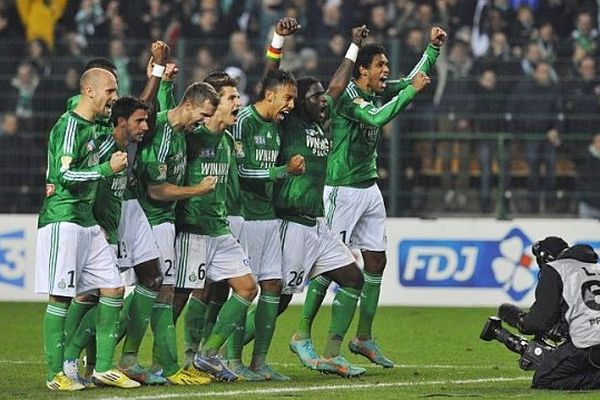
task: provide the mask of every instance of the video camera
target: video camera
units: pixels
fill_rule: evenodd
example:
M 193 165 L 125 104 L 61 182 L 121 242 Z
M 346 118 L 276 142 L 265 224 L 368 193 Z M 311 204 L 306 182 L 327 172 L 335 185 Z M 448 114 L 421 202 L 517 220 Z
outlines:
M 556 347 L 548 343 L 543 339 L 537 339 L 529 340 L 519 335 L 514 334 L 502 327 L 501 319 L 491 315 L 486 322 L 480 335 L 481 339 L 486 341 L 497 340 L 502 343 L 511 351 L 521 355 L 519 362 L 519 367 L 524 370 L 536 370 L 540 365 L 542 358 L 547 354 L 555 349 Z

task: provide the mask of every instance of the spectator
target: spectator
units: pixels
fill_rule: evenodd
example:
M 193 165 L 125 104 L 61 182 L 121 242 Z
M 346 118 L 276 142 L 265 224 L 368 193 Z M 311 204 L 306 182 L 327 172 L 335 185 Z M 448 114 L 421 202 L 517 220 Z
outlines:
M 317 78 L 320 80 L 322 77 L 322 73 L 320 72 L 318 56 L 317 51 L 309 47 L 305 47 L 301 49 L 299 54 L 301 62 L 301 66 L 298 72 L 298 77 L 307 76 L 312 76 Z
M 579 194 L 578 212 L 579 218 L 589 218 L 600 219 L 600 181 L 598 178 L 598 171 L 600 171 L 600 132 L 596 132 L 593 136 L 591 142 L 585 151 L 580 154 L 576 159 L 577 175 L 577 186 Z
M 544 194 L 546 198 L 544 204 L 552 207 L 556 199 L 554 191 L 556 187 L 555 169 L 556 163 L 556 150 L 561 144 L 560 133 L 563 129 L 562 112 L 563 107 L 561 94 L 557 85 L 553 83 L 551 67 L 547 63 L 541 62 L 536 65 L 533 79 L 526 79 L 518 85 L 509 101 L 508 108 L 511 118 L 512 131 L 519 135 L 523 135 L 536 140 L 526 140 L 526 156 L 529 169 L 528 182 L 529 212 L 539 212 L 540 206 L 540 194 Z M 543 163 L 545 172 L 542 190 L 540 190 L 540 167 Z
M 114 39 L 110 41 L 109 52 L 109 57 L 115 66 L 117 71 L 117 75 L 119 78 L 119 96 L 127 96 L 131 94 L 132 84 L 132 80 L 129 68 L 130 60 L 125 51 L 124 43 L 118 39 Z
M 534 20 L 534 16 L 531 8 L 526 5 L 518 7 L 515 23 L 511 25 L 510 36 L 510 41 L 513 47 L 513 52 L 516 54 L 523 54 L 525 48 L 529 42 L 535 30 Z
M 54 34 L 56 22 L 61 18 L 67 4 L 67 0 L 16 0 L 17 8 L 21 21 L 24 27 L 27 41 L 32 41 L 36 39 L 40 39 L 45 42 L 50 50 L 54 50 L 55 38 Z
M 370 13 L 370 18 L 367 24 L 370 30 L 369 37 L 376 42 L 383 43 L 389 35 L 390 24 L 389 24 L 387 19 L 386 8 L 382 3 L 371 8 Z
M 19 131 L 18 119 L 15 113 L 6 113 L 1 116 L 0 131 L 0 137 L 7 136 L 13 136 L 18 135 Z
M 573 51 L 572 56 L 573 65 L 577 65 L 582 58 L 586 56 L 594 56 L 597 52 L 597 41 L 599 33 L 597 29 L 594 26 L 593 18 L 591 14 L 586 12 L 581 12 L 577 17 L 575 30 L 571 33 L 572 47 Z
M 393 20 L 395 22 L 391 34 L 403 37 L 409 29 L 416 27 L 416 4 L 414 1 L 406 0 L 395 0 L 390 12 Z
M 104 10 L 103 10 L 101 2 L 98 0 L 82 0 L 80 4 L 80 8 L 75 16 L 75 20 L 77 28 L 77 32 L 87 45 L 88 38 L 95 36 L 99 27 L 104 22 L 105 18 Z
M 24 62 L 18 66 L 16 74 L 11 80 L 11 86 L 13 90 L 12 96 L 14 100 L 13 109 L 19 119 L 19 123 L 25 130 L 30 131 L 33 127 L 33 100 L 36 89 L 39 84 L 39 78 L 33 66 L 28 63 Z
M 256 55 L 250 47 L 246 33 L 241 31 L 231 33 L 230 37 L 228 53 L 223 63 L 226 65 L 232 65 L 240 67 L 243 71 L 253 71 L 257 63 Z
M 327 40 L 325 48 L 320 50 L 319 55 L 319 60 L 322 70 L 322 74 L 327 80 L 331 77 L 337 69 L 339 65 L 339 60 L 343 58 L 347 48 L 346 39 L 342 34 L 338 33 Z M 327 82 L 323 82 L 324 86 Z
M 319 25 L 317 29 L 317 37 L 322 38 L 327 38 L 331 37 L 336 33 L 342 31 L 341 21 L 341 17 L 342 17 L 339 5 L 339 1 L 327 0 L 322 8 L 322 20 Z
M 526 51 L 524 56 L 521 60 L 521 71 L 523 75 L 527 78 L 531 79 L 534 75 L 537 67 L 540 63 L 546 64 L 549 68 L 550 75 L 552 82 L 557 83 L 558 81 L 558 75 L 552 66 L 543 60 L 542 55 L 542 51 L 538 45 L 534 42 L 530 42 L 526 47 Z
M 480 74 L 472 96 L 470 109 L 474 132 L 488 134 L 490 139 L 480 141 L 478 147 L 478 155 L 481 171 L 481 200 L 480 204 L 482 212 L 486 213 L 492 211 L 492 174 L 493 154 L 497 152 L 497 134 L 506 131 L 504 115 L 502 111 L 505 107 L 505 97 L 498 84 L 496 74 L 492 68 L 486 68 Z M 502 185 L 505 191 L 503 198 L 505 202 L 505 209 L 508 209 L 508 202 L 511 196 L 511 187 L 509 166 L 510 164 L 511 144 L 507 142 L 504 148 L 504 154 L 496 154 L 500 170 L 499 181 L 503 178 Z
M 38 75 L 43 78 L 47 77 L 51 74 L 52 70 L 52 66 L 50 61 L 48 57 L 48 51 L 46 46 L 44 42 L 40 39 L 36 39 L 36 40 L 29 42 L 27 46 L 27 56 L 26 61 L 34 66 Z

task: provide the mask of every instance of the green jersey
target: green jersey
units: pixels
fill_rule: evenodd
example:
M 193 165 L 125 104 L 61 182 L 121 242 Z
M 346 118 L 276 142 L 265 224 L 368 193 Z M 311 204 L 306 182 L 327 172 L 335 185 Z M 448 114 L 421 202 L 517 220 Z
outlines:
M 157 102 L 159 111 L 169 110 L 173 108 L 177 105 L 174 95 L 173 90 L 173 81 L 164 81 L 164 80 L 160 82 L 159 89 L 157 95 Z
M 244 216 L 244 208 L 240 196 L 240 187 L 237 161 L 236 157 L 237 153 L 235 149 L 235 142 L 232 134 L 227 130 L 225 130 L 225 136 L 230 148 L 232 151 L 232 155 L 229 166 L 229 172 L 227 188 L 226 205 L 227 215 L 236 216 Z
M 51 130 L 48 145 L 48 165 L 46 181 L 46 197 L 43 203 L 38 222 L 38 227 L 42 227 L 48 224 L 56 222 L 72 222 L 84 227 L 92 226 L 97 224 L 92 212 L 92 207 L 96 194 L 98 181 L 114 174 L 108 162 L 100 164 L 99 159 L 97 135 L 97 126 L 92 122 L 86 120 L 70 110 L 62 115 Z
M 194 186 L 198 184 L 207 176 L 217 176 L 216 190 L 202 196 L 191 197 L 178 203 L 177 210 L 177 221 L 178 229 L 187 232 L 201 235 L 220 236 L 230 233 L 225 205 L 227 194 L 228 176 L 231 156 L 231 149 L 224 133 L 217 134 L 210 131 L 205 126 L 201 126 L 192 133 L 186 136 L 187 156 L 187 164 L 185 172 L 185 186 Z
M 167 119 L 167 110 L 157 113 L 156 120 L 156 130 L 150 142 L 144 144 L 139 150 L 134 172 L 136 183 L 136 196 L 148 219 L 149 223 L 153 226 L 168 222 L 175 223 L 175 209 L 176 201 L 160 201 L 152 199 L 148 192 L 148 186 L 167 183 L 179 186 L 183 185 L 186 162 L 186 145 L 184 132 L 173 130 Z
M 286 176 L 286 166 L 278 167 L 276 165 L 279 153 L 280 140 L 278 124 L 264 119 L 259 115 L 254 106 L 250 105 L 240 109 L 237 122 L 233 130 L 240 183 L 240 199 L 245 209 L 245 219 L 250 220 L 267 220 L 276 218 L 273 203 L 273 184 L 275 180 Z
M 316 225 L 316 218 L 324 215 L 323 200 L 323 193 L 328 156 L 331 148 L 331 143 L 322 126 L 318 123 L 303 120 L 296 112 L 292 112 L 283 122 L 280 156 L 282 160 L 286 160 L 297 154 L 304 156 L 306 166 L 304 175 L 288 176 L 275 184 L 274 204 L 277 216 L 280 218 L 311 226 Z M 326 96 L 328 107 L 328 115 L 331 111 L 332 103 L 331 97 Z
M 332 138 L 333 146 L 328 160 L 326 184 L 333 186 L 362 186 L 370 184 L 377 179 L 377 148 L 379 141 L 382 127 L 390 121 L 412 101 L 416 94 L 416 90 L 410 83 L 412 78 L 417 71 L 421 71 L 427 74 L 433 65 L 439 53 L 438 49 L 429 44 L 421 60 L 408 77 L 397 81 L 390 81 L 381 97 L 373 93 L 368 93 L 359 88 L 354 82 L 350 82 L 338 101 L 332 116 Z
M 97 194 L 93 207 L 93 212 L 95 217 L 99 224 L 104 230 L 107 236 L 109 244 L 118 244 L 118 229 L 121 213 L 121 207 L 127 184 L 127 175 L 126 170 L 124 170 L 106 179 L 99 182 Z M 119 149 L 111 131 L 110 133 L 104 132 L 99 138 L 99 155 L 101 163 L 110 160 L 113 153 L 119 150 L 123 151 L 125 149 Z

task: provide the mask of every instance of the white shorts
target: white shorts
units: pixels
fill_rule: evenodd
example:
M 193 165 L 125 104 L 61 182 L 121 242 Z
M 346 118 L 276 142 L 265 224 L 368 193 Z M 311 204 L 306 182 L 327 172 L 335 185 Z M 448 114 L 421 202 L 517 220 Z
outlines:
M 385 251 L 387 240 L 385 231 L 386 213 L 382 195 L 377 185 L 373 185 L 367 188 L 358 188 L 342 186 L 325 186 L 323 196 L 327 222 L 332 232 L 338 235 L 344 244 L 351 248 L 357 248 L 363 251 Z
M 248 258 L 237 240 L 230 234 L 215 237 L 194 234 L 186 232 L 181 232 L 177 235 L 176 244 L 176 264 L 177 276 L 176 287 L 190 289 L 203 289 L 207 278 L 215 282 L 246 275 L 251 273 Z
M 79 294 L 100 289 L 118 288 L 123 286 L 117 265 L 116 259 L 106 239 L 105 235 L 99 226 L 83 227 L 74 223 L 66 222 L 59 222 L 46 225 L 38 230 L 36 252 L 36 272 L 35 289 L 36 293 L 46 293 L 57 296 L 74 297 Z
M 227 218 L 229 225 L 230 230 L 232 234 L 235 238 L 239 240 L 243 233 L 244 226 L 245 222 L 244 218 L 240 216 L 228 216 Z
M 153 233 L 161 255 L 159 259 L 160 267 L 163 278 L 163 285 L 175 285 L 176 280 L 175 253 L 175 227 L 173 223 L 164 223 L 152 227 Z
M 243 230 L 240 241 L 242 248 L 246 250 L 248 255 L 252 272 L 258 281 L 282 279 L 282 267 L 281 244 L 279 234 L 281 222 L 278 218 L 273 220 L 259 220 L 245 221 Z
M 283 257 L 283 294 L 302 293 L 305 281 L 327 272 L 332 271 L 353 263 L 355 259 L 349 249 L 330 230 L 323 219 L 317 219 L 317 224 L 312 227 L 289 221 L 282 221 L 281 234 Z
M 133 199 L 122 202 L 122 210 L 118 228 L 119 244 L 117 255 L 118 264 L 121 269 L 131 268 L 137 265 L 161 257 L 154 234 L 145 214 L 137 199 Z

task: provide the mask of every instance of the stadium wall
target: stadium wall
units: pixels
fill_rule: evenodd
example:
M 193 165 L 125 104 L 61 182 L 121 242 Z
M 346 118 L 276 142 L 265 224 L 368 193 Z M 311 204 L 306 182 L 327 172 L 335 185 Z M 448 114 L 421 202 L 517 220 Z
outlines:
M 531 251 L 531 244 L 536 240 L 552 235 L 561 236 L 571 244 L 588 243 L 600 251 L 600 222 L 593 220 L 563 219 L 519 219 L 504 221 L 493 219 L 444 219 L 428 220 L 408 218 L 389 218 L 387 222 L 388 248 L 388 264 L 385 272 L 381 294 L 381 305 L 448 306 L 496 306 L 505 301 L 527 306 L 533 301 L 538 269 Z M 37 215 L 0 215 L 0 301 L 44 301 L 47 296 L 34 294 L 35 254 Z M 294 303 L 302 303 L 303 296 L 296 296 Z M 331 293 L 326 300 L 329 304 L 333 297 Z

